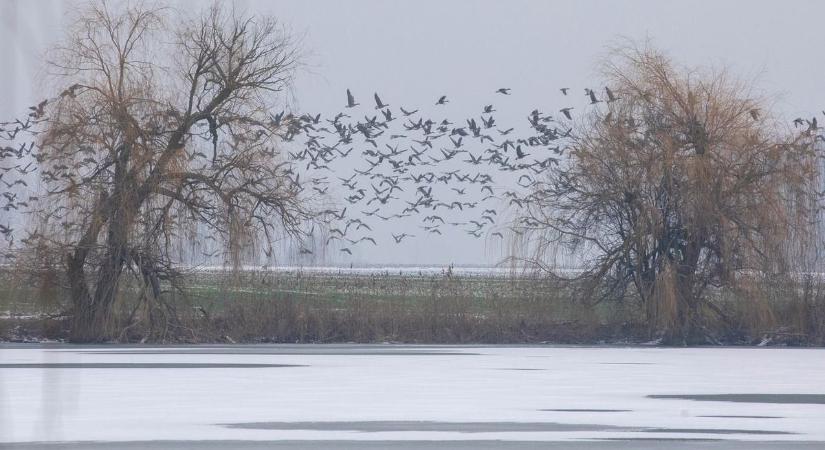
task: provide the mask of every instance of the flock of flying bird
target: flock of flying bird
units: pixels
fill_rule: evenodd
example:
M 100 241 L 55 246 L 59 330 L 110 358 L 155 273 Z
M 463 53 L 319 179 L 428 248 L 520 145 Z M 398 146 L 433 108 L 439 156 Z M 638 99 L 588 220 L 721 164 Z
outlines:
M 362 107 L 363 120 L 354 112 L 360 104 L 353 93 L 347 88 L 345 110 L 324 121 L 320 115 L 285 116 L 281 113 L 273 119 L 291 124 L 283 138 L 291 142 L 301 135 L 303 146 L 299 152 L 289 152 L 290 161 L 304 165 L 304 171 L 311 173 L 312 189 L 324 196 L 332 184 L 340 186 L 345 206 L 342 210 L 327 210 L 331 225 L 323 245 L 337 244 L 339 251 L 351 255 L 353 246 L 379 244 L 372 234 L 374 221 L 390 222 L 405 219 L 403 228 L 409 230 L 409 220 L 418 220 L 420 234 L 440 234 L 447 228 L 457 228 L 473 238 L 489 237 L 503 239 L 501 224 L 509 231 L 518 234 L 518 228 L 507 225 L 536 226 L 528 216 L 515 214 L 516 222 L 499 224 L 503 210 L 527 207 L 537 197 L 532 188 L 550 166 L 559 164 L 565 152 L 565 139 L 572 133 L 573 106 L 560 108 L 558 118 L 535 109 L 526 117 L 529 131 L 520 137 L 514 127 L 501 127 L 496 121 L 494 104 L 483 105 L 476 116 L 453 122 L 446 118 L 429 118 L 415 110 L 399 105 L 395 107 L 374 93 L 371 104 Z M 584 93 L 588 106 L 618 101 L 619 97 L 607 86 L 602 93 L 585 87 Z M 809 131 L 818 129 L 815 116 L 812 120 L 795 119 L 795 126 L 807 125 Z M 390 235 L 395 244 L 417 236 L 404 232 Z M 443 94 L 434 101 L 432 111 L 450 102 Z M 510 88 L 500 88 L 493 92 L 499 95 L 510 95 Z M 342 160 L 355 160 L 348 168 L 336 163 Z M 301 247 L 299 254 L 313 254 L 313 249 Z M 758 121 L 760 111 L 752 110 L 749 114 Z M 561 94 L 568 96 L 570 88 L 560 88 Z M 371 112 L 363 116 L 363 108 Z
M 336 244 L 339 252 L 351 255 L 356 245 L 378 245 L 373 228 L 375 221 L 390 222 L 404 219 L 403 229 L 410 232 L 391 233 L 392 241 L 397 244 L 420 235 L 442 235 L 447 228 L 456 228 L 474 238 L 488 237 L 501 239 L 505 236 L 497 229 L 503 208 L 524 207 L 530 202 L 530 188 L 548 167 L 558 164 L 564 152 L 564 140 L 573 129 L 551 115 L 534 110 L 526 117 L 530 132 L 520 137 L 514 127 L 502 127 L 496 122 L 494 104 L 483 105 L 476 116 L 460 120 L 424 117 L 420 110 L 391 105 L 374 92 L 369 105 L 362 106 L 348 88 L 344 110 L 325 120 L 319 115 L 294 116 L 283 113 L 273 116 L 275 122 L 288 124 L 284 140 L 300 142 L 299 151 L 288 151 L 289 160 L 302 166 L 303 177 L 311 179 L 311 189 L 321 196 L 327 195 L 331 185 L 339 186 L 333 192 L 343 193 L 343 209 L 326 211 L 330 225 L 322 245 Z M 604 101 L 591 89 L 584 90 L 591 104 L 616 101 L 615 95 L 606 87 Z M 445 94 L 433 101 L 434 111 L 451 101 Z M 571 106 L 559 111 L 568 121 L 572 120 Z M 418 234 L 410 230 L 409 220 L 418 220 Z M 500 88 L 493 92 L 498 95 L 510 95 L 510 88 Z M 298 253 L 311 254 L 313 250 L 304 245 Z M 569 88 L 562 88 L 561 93 L 567 96 Z
M 289 175 L 295 184 L 321 198 L 331 198 L 343 194 L 338 207 L 325 210 L 322 219 L 328 226 L 323 236 L 309 232 L 313 239 L 301 246 L 298 254 L 312 255 L 318 245 L 333 245 L 342 253 L 352 255 L 356 245 L 379 245 L 378 235 L 373 235 L 375 223 L 405 220 L 401 226 L 391 225 L 407 231 L 392 234 L 392 242 L 399 244 L 418 235 L 441 235 L 448 228 L 456 228 L 475 238 L 488 237 L 502 239 L 503 209 L 528 207 L 535 194 L 531 189 L 547 169 L 559 163 L 565 151 L 565 138 L 570 137 L 573 106 L 559 109 L 560 118 L 534 109 L 526 118 L 529 129 L 523 136 L 513 127 L 503 127 L 496 122 L 494 104 L 483 105 L 475 116 L 453 122 L 447 118 L 424 117 L 419 111 L 389 104 L 376 93 L 372 97 L 374 105 L 361 106 L 352 92 L 347 88 L 345 110 L 325 119 L 320 115 L 281 113 L 271 115 L 271 121 L 279 129 L 281 138 L 288 143 Z M 0 164 L 0 211 L 24 211 L 36 197 L 19 195 L 19 188 L 25 188 L 27 176 L 38 167 L 24 157 L 32 152 L 34 140 L 16 147 L 0 146 L 0 162 L 17 161 L 16 165 Z M 0 123 L 0 139 L 13 142 L 18 133 L 29 129 L 44 115 L 45 101 L 32 107 L 27 119 Z M 589 104 L 612 103 L 619 98 L 606 86 L 602 95 L 591 89 L 584 89 Z M 436 99 L 430 110 L 437 111 L 450 101 L 445 94 Z M 13 227 L 0 221 L 0 236 L 9 237 Z M 509 87 L 494 90 L 494 95 L 510 96 Z M 409 223 L 417 220 L 418 232 L 413 233 Z M 560 88 L 561 93 L 567 97 L 570 88 Z M 816 129 L 816 118 L 806 123 Z M 69 89 L 63 95 L 74 95 Z
M 328 224 L 327 232 L 319 241 L 311 230 L 313 240 L 300 247 L 299 254 L 311 254 L 319 243 L 336 245 L 342 253 L 351 254 L 356 245 L 378 245 L 380 238 L 370 235 L 376 220 L 388 222 L 407 218 L 420 219 L 420 232 L 413 232 L 408 225 L 399 227 L 409 232 L 392 233 L 392 243 L 401 243 L 420 234 L 441 235 L 445 227 L 460 227 L 469 235 L 479 238 L 489 231 L 492 237 L 503 238 L 503 233 L 491 229 L 497 223 L 501 204 L 523 206 L 527 200 L 523 193 L 549 165 L 558 163 L 563 147 L 557 143 L 571 132 L 571 128 L 559 128 L 559 121 L 534 109 L 527 118 L 531 131 L 526 138 L 515 137 L 514 128 L 502 128 L 496 121 L 494 104 L 483 106 L 477 116 L 454 122 L 446 118 L 426 118 L 420 111 L 387 104 L 376 92 L 373 96 L 374 104 L 362 107 L 348 88 L 344 111 L 322 120 L 322 115 L 279 113 L 270 116 L 282 139 L 289 144 L 288 159 L 292 166 L 287 172 L 301 189 L 327 199 L 343 193 L 335 208 L 324 210 L 322 220 Z M 38 200 L 28 188 L 27 181 L 38 166 L 33 160 L 37 124 L 44 118 L 45 108 L 52 99 L 31 107 L 27 118 L 10 122 L 0 122 L 0 141 L 11 143 L 26 141 L 18 146 L 0 146 L 0 211 L 22 213 Z M 496 183 L 491 170 L 518 174 L 517 182 Z M 0 235 L 10 239 L 13 226 L 0 220 Z M 434 101 L 435 110 L 451 101 L 443 94 Z M 495 95 L 510 95 L 510 88 L 499 88 Z M 569 107 L 560 111 L 568 120 L 572 118 Z M 77 85 L 60 94 L 74 96 Z M 598 101 L 592 91 L 586 90 L 594 103 Z M 369 110 L 360 120 L 355 112 Z M 32 135 L 19 140 L 18 133 Z M 341 188 L 329 189 L 335 183 Z M 607 90 L 609 102 L 613 95 Z

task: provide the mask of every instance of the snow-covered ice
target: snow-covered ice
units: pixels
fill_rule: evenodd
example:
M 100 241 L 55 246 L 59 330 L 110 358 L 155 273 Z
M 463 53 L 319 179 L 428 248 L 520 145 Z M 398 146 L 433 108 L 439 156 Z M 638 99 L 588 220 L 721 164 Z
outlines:
M 557 441 L 605 439 L 715 439 L 745 441 L 815 441 L 825 443 L 825 350 L 765 348 L 608 348 L 528 346 L 498 347 L 316 345 L 140 347 L 108 346 L 93 347 L 0 345 L 0 443 L 72 441 L 243 440 L 269 441 L 292 440 L 452 440 Z M 700 399 L 650 397 L 703 394 L 760 394 L 755 396 Z

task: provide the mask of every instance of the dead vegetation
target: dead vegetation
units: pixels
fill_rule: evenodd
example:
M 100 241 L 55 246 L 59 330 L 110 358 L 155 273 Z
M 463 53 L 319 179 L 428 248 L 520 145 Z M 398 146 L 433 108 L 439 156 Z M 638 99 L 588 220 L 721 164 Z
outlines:
M 592 305 L 582 294 L 581 286 L 541 276 L 497 277 L 445 275 L 342 275 L 245 271 L 241 272 L 188 273 L 183 280 L 184 290 L 174 299 L 180 327 L 158 327 L 156 321 L 137 322 L 114 338 L 120 342 L 253 343 L 258 342 L 305 343 L 355 342 L 364 343 L 399 342 L 416 343 L 553 343 L 564 344 L 643 343 L 651 340 L 643 304 L 631 296 L 623 300 Z M 825 345 L 825 283 L 810 277 L 793 285 L 752 286 L 752 290 L 763 295 L 759 309 L 754 307 L 754 297 L 731 291 L 716 291 L 714 301 L 730 320 L 707 320 L 705 344 L 757 345 Z M 71 322 L 58 303 L 46 308 L 39 286 L 6 279 L 21 275 L 5 272 L 2 286 L 18 286 L 14 290 L 0 291 L 0 308 L 16 312 L 0 319 L 0 340 L 68 339 Z M 139 283 L 129 279 L 120 289 L 115 314 L 122 323 L 142 305 Z

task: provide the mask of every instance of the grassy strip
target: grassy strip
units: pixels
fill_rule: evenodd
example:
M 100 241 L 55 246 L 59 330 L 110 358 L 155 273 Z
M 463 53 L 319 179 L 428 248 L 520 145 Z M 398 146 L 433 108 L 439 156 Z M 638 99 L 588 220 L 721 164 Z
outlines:
M 244 272 L 239 274 L 223 273 L 196 273 L 188 275 L 182 292 L 175 293 L 164 307 L 141 297 L 138 285 L 122 285 L 118 313 L 121 323 L 120 341 L 201 342 L 365 342 L 455 343 L 548 343 L 585 344 L 650 341 L 656 337 L 646 322 L 643 308 L 633 299 L 593 304 L 584 300 L 578 287 L 539 277 L 420 276 L 408 275 L 341 275 L 271 272 Z M 702 343 L 751 344 L 762 342 L 802 345 L 822 344 L 825 327 L 825 296 L 811 286 L 772 286 L 773 291 L 755 291 L 749 294 L 720 292 L 713 303 L 726 314 L 726 321 L 709 319 L 705 324 L 710 339 Z M 9 273 L 0 274 L 0 338 L 19 340 L 40 337 L 58 339 L 66 337 L 66 299 L 62 284 L 40 276 L 37 283 Z M 169 320 L 170 309 L 178 320 Z

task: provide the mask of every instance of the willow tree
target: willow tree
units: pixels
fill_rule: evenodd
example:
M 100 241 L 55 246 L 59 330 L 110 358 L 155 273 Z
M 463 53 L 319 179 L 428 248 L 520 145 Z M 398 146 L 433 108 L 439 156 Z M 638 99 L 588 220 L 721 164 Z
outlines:
M 578 260 L 585 269 L 577 278 L 587 280 L 591 299 L 623 298 L 630 291 L 643 303 L 651 329 L 672 343 L 701 339 L 706 318 L 727 320 L 726 314 L 707 295 L 710 287 L 736 288 L 746 277 L 787 273 L 790 259 L 803 256 L 788 249 L 803 246 L 814 234 L 817 159 L 814 150 L 817 132 L 816 120 L 797 122 L 797 128 L 783 127 L 772 115 L 765 101 L 753 95 L 753 88 L 722 71 L 681 69 L 656 49 L 631 47 L 617 50 L 604 63 L 607 88 L 602 102 L 593 107 L 571 135 L 565 161 L 548 172 L 546 179 L 535 185 L 524 215 L 516 222 L 532 247 L 531 261 L 547 266 L 558 254 Z
M 314 215 L 302 200 L 301 189 L 278 150 L 279 139 L 295 124 L 273 118 L 268 113 L 291 82 L 299 49 L 274 19 L 266 17 L 243 18 L 216 5 L 200 14 L 188 15 L 171 9 L 140 6 L 113 6 L 102 1 L 82 11 L 72 24 L 64 41 L 49 54 L 49 70 L 60 87 L 51 101 L 44 102 L 35 113 L 43 127 L 34 150 L 45 195 L 39 201 L 35 234 L 28 239 L 63 254 L 72 305 L 71 339 L 80 343 L 114 338 L 119 327 L 113 312 L 122 278 L 127 275 L 137 277 L 147 300 L 161 301 L 168 280 L 175 276 L 174 242 L 207 234 L 220 237 L 231 255 L 238 256 L 254 239 L 270 245 L 279 235 L 301 233 L 302 223 Z

